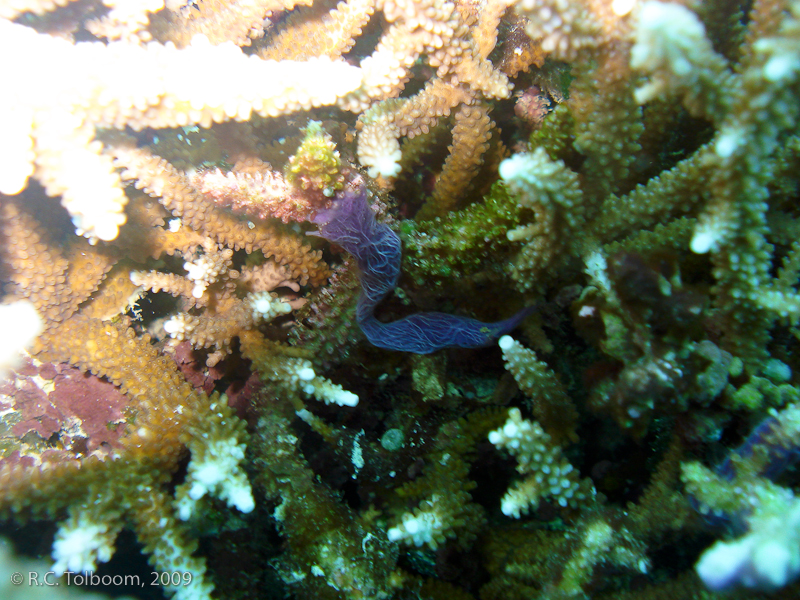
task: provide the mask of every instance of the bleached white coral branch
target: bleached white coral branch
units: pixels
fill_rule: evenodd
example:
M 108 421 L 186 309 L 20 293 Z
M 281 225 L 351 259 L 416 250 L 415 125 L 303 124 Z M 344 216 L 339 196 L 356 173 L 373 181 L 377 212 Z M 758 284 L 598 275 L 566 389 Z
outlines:
M 51 569 L 59 576 L 67 571 L 78 573 L 95 570 L 98 562 L 107 562 L 113 554 L 115 540 L 122 528 L 122 523 L 114 517 L 120 517 L 112 511 L 100 518 L 95 513 L 100 512 L 79 508 L 71 511 L 68 520 L 60 524 L 53 543 L 52 556 L 55 561 Z
M 445 540 L 446 534 L 451 528 L 445 516 L 440 509 L 440 498 L 434 494 L 430 499 L 421 502 L 419 507 L 412 513 L 404 513 L 397 525 L 388 529 L 387 534 L 389 540 L 393 542 L 400 542 L 418 547 L 426 544 L 434 550 Z
M 488 440 L 498 448 L 503 448 L 518 459 L 517 471 L 529 477 L 513 485 L 506 493 L 501 502 L 501 510 L 505 515 L 516 518 L 536 508 L 541 499 L 550 496 L 562 507 L 575 506 L 595 495 L 594 488 L 586 481 L 581 481 L 577 472 L 563 455 L 559 447 L 553 444 L 550 437 L 539 424 L 522 418 L 520 410 L 512 407 L 509 411 L 508 419 L 502 427 L 489 433 Z M 501 348 L 514 340 L 507 336 L 503 336 L 500 341 Z
M 310 362 L 303 359 L 296 359 L 296 382 L 299 388 L 307 394 L 313 396 L 327 404 L 336 404 L 342 406 L 348 406 L 355 407 L 358 403 L 359 399 L 357 395 L 345 390 L 340 386 L 323 377 L 316 374 Z
M 292 307 L 288 302 L 284 302 L 280 297 L 275 294 L 265 291 L 249 293 L 245 300 L 253 310 L 253 322 L 270 321 L 277 316 L 291 312 Z
M 402 157 L 399 141 L 400 132 L 397 126 L 391 122 L 388 116 L 381 114 L 367 121 L 358 137 L 357 152 L 360 163 L 368 169 L 369 176 L 374 178 L 380 176 L 387 178 L 395 177 L 400 173 L 400 167 L 399 162 Z
M 186 484 L 179 491 L 176 502 L 179 517 L 183 520 L 188 520 L 194 511 L 197 501 L 208 494 L 213 494 L 244 513 L 250 513 L 255 505 L 251 489 L 246 476 L 238 464 L 244 459 L 245 445 L 233 437 L 214 440 L 204 446 L 199 456 L 193 457 L 189 464 Z
M 703 553 L 696 565 L 697 573 L 709 589 L 720 592 L 737 584 L 747 587 L 771 591 L 782 587 L 800 577 L 800 503 L 795 500 L 787 510 L 772 515 L 768 521 L 761 519 L 757 529 L 742 537 L 728 542 L 718 542 Z
M 704 552 L 696 566 L 697 573 L 710 590 L 723 591 L 739 585 L 749 588 L 771 591 L 783 587 L 800 577 L 800 503 L 789 490 L 785 490 L 784 498 L 775 497 L 756 508 L 755 513 L 747 520 L 752 530 L 747 534 L 732 541 L 720 541 Z
M 43 328 L 43 320 L 32 303 L 26 300 L 20 300 L 6 304 L 0 304 L 0 329 L 3 333 L 3 341 L 0 347 L 0 379 L 4 378 L 7 371 L 15 367 L 21 356 L 20 352 L 32 344 Z
M 175 506 L 180 519 L 187 520 L 191 517 L 199 500 L 207 495 L 212 494 L 244 513 L 250 513 L 255 505 L 250 485 L 245 473 L 241 466 L 245 456 L 246 446 L 241 440 L 243 433 L 243 426 L 227 407 L 227 399 L 224 394 L 217 398 L 212 397 L 209 407 L 212 416 L 195 424 L 188 446 L 192 456 L 188 466 L 186 480 L 176 490 Z
M 683 95 L 688 109 L 696 116 L 703 116 L 715 120 L 725 115 L 726 108 L 725 104 L 732 76 L 723 57 L 714 52 L 703 25 L 695 14 L 680 4 L 649 1 L 641 5 L 637 11 L 636 42 L 631 51 L 631 67 L 649 73 L 650 81 L 635 91 L 636 100 L 641 104 L 670 92 Z
M 558 60 L 571 61 L 575 59 L 581 49 L 597 45 L 601 30 L 600 23 L 590 9 L 590 3 L 579 0 L 517 0 L 515 9 L 518 14 L 527 17 L 526 33 L 533 39 L 541 39 L 542 49 L 546 52 L 552 52 Z
M 269 117 L 333 103 L 340 97 L 361 86 L 361 71 L 356 67 L 322 58 L 305 61 L 269 61 L 246 55 L 231 42 L 213 47 L 204 36 L 196 36 L 187 48 L 151 43 L 146 46 L 122 42 L 76 44 L 0 19 L 0 55 L 15 59 L 5 61 L 0 81 L 0 193 L 15 194 L 24 189 L 31 174 L 37 178 L 51 196 L 61 195 L 79 233 L 91 239 L 113 240 L 125 219 L 123 211 L 126 201 L 119 178 L 109 158 L 101 153 L 102 145 L 94 139 L 95 127 L 123 128 L 170 127 L 248 119 L 252 112 Z

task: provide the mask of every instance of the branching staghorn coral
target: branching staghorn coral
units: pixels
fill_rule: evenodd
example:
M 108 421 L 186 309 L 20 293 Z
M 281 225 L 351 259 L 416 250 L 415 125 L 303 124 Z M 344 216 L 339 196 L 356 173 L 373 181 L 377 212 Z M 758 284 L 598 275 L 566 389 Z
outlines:
M 324 377 L 316 374 L 308 357 L 301 351 L 266 340 L 256 332 L 249 331 L 241 333 L 242 354 L 251 360 L 255 369 L 263 380 L 281 388 L 284 396 L 297 404 L 300 391 L 326 403 L 344 406 L 356 406 L 360 400 L 357 395 L 341 388 Z
M 546 364 L 539 360 L 533 351 L 523 347 L 510 336 L 500 338 L 499 343 L 507 369 L 513 376 L 519 386 L 531 399 L 531 408 L 557 445 L 565 441 L 577 442 L 576 426 L 578 415 L 574 405 L 561 384 Z
M 696 565 L 697 572 L 711 590 L 724 590 L 739 586 L 770 591 L 783 587 L 800 576 L 798 566 L 798 502 L 792 490 L 771 482 L 798 459 L 798 404 L 792 404 L 779 412 L 774 412 L 755 428 L 741 446 L 733 451 L 713 472 L 697 462 L 684 464 L 682 476 L 688 491 L 699 505 L 699 511 L 708 519 L 730 522 L 732 531 L 744 534 L 732 541 L 718 542 L 706 551 Z
M 795 470 L 780 468 L 796 451 L 798 271 L 798 4 L 789 0 L 658 2 L 651 0 L 345 0 L 338 3 L 242 0 L 68 2 L 13 0 L 1 3 L 0 182 L 2 311 L 35 311 L 0 387 L 0 509 L 11 518 L 51 520 L 57 529 L 43 538 L 58 570 L 100 567 L 131 530 L 156 569 L 192 573 L 193 583 L 166 590 L 185 598 L 262 598 L 266 590 L 299 598 L 625 599 L 713 598 L 712 588 L 754 585 L 780 598 L 797 598 Z M 499 320 L 527 305 L 538 310 L 503 347 L 442 348 L 410 344 L 402 325 L 393 350 L 432 349 L 426 357 L 375 349 L 358 330 L 357 294 L 377 272 L 382 314 L 475 314 Z M 338 216 L 334 199 L 362 187 L 405 247 L 389 240 L 397 261 L 383 269 L 361 268 L 338 244 L 307 237 L 317 217 Z M 515 110 L 512 92 L 536 87 L 536 131 Z M 538 439 L 540 453 L 523 459 L 524 433 Z M 413 318 L 431 337 L 444 321 Z M 576 484 L 592 501 L 569 503 Z M 762 598 L 754 590 L 730 591 L 733 598 Z M 493 333 L 475 325 L 481 344 Z M 503 503 L 506 489 L 526 491 Z M 164 326 L 182 341 L 160 338 Z
M 475 542 L 476 533 L 485 521 L 485 515 L 480 505 L 472 501 L 471 491 L 477 486 L 468 476 L 470 466 L 475 458 L 474 447 L 479 438 L 485 436 L 487 431 L 500 422 L 503 417 L 497 411 L 489 409 L 474 412 L 469 417 L 443 424 L 436 436 L 436 449 L 426 457 L 427 463 L 424 473 L 396 489 L 399 498 L 405 502 L 402 513 L 392 521 L 396 523 L 387 530 L 387 537 L 406 546 L 415 547 L 427 546 L 434 551 L 449 539 L 454 539 L 460 548 L 467 549 Z
M 562 455 L 558 446 L 554 445 L 551 438 L 538 423 L 523 420 L 519 409 L 511 409 L 507 422 L 499 429 L 489 433 L 489 441 L 499 448 L 504 448 L 516 456 L 519 462 L 518 471 L 529 476 L 518 483 L 504 495 L 502 502 L 502 511 L 505 515 L 517 518 L 537 507 L 541 497 L 553 496 L 561 507 L 589 504 L 596 493 L 589 482 L 579 480 L 574 468 Z M 514 342 L 505 336 L 500 343 L 505 346 Z
M 56 518 L 68 507 L 70 519 L 62 523 L 53 548 L 56 572 L 93 570 L 112 556 L 116 536 L 125 524 L 134 529 L 157 569 L 185 569 L 192 577 L 172 589 L 180 598 L 206 598 L 214 586 L 204 579 L 205 562 L 192 556 L 195 546 L 172 508 L 173 499 L 163 487 L 186 451 L 191 451 L 190 474 L 175 498 L 182 519 L 189 519 L 198 500 L 212 492 L 246 513 L 254 509 L 248 481 L 239 466 L 244 451 L 242 424 L 216 393 L 211 397 L 196 391 L 181 377 L 174 362 L 158 353 L 147 336 L 138 337 L 131 328 L 121 323 L 105 323 L 76 309 L 100 283 L 106 272 L 82 273 L 86 280 L 72 292 L 81 296 L 59 298 L 57 290 L 48 292 L 52 303 L 60 299 L 62 311 L 46 313 L 40 290 L 22 285 L 15 289 L 16 296 L 30 299 L 46 318 L 46 331 L 33 350 L 39 361 L 38 381 L 46 382 L 47 364 L 68 363 L 110 381 L 126 395 L 128 422 L 120 425 L 125 431 L 110 446 L 99 446 L 91 452 L 73 454 L 68 447 L 30 454 L 10 453 L 3 465 L 3 511 L 23 515 Z M 46 254 L 32 259 L 18 246 L 9 266 L 18 277 L 40 278 L 50 256 L 59 264 L 62 252 L 39 237 L 34 240 Z M 28 226 L 34 232 L 39 225 L 8 200 L 3 220 L 7 232 Z M 69 480 L 69 492 L 62 487 Z M 37 499 L 50 498 L 42 504 Z
M 244 297 L 240 299 L 236 294 L 236 282 L 240 277 L 240 272 L 232 269 L 232 251 L 228 249 L 220 251 L 213 242 L 206 240 L 204 246 L 205 253 L 193 261 L 184 263 L 187 273 L 186 277 L 154 271 L 146 272 L 135 271 L 130 274 L 131 283 L 155 292 L 164 291 L 183 298 L 185 309 L 200 306 L 207 308 L 200 316 L 186 311 L 180 312 L 164 322 L 163 329 L 171 337 L 180 341 L 189 340 L 194 349 L 216 348 L 205 361 L 208 366 L 213 366 L 229 353 L 231 340 L 242 331 L 251 329 L 263 321 L 269 322 L 276 317 L 291 312 L 292 305 L 269 292 L 279 285 L 294 285 L 296 291 L 300 287 L 281 279 L 281 270 L 272 263 L 265 263 L 259 270 L 249 269 L 246 273 L 246 279 L 252 284 Z
M 291 187 L 281 174 L 274 171 L 269 164 L 259 161 L 251 164 L 237 163 L 231 171 L 224 173 L 219 169 L 195 172 L 191 177 L 192 185 L 200 192 L 209 197 L 220 206 L 261 219 L 273 217 L 278 218 L 285 222 L 306 220 L 313 213 L 315 206 L 305 197 Z
M 339 101 L 339 106 L 347 110 L 364 113 L 359 120 L 358 154 L 360 162 L 369 169 L 370 175 L 392 178 L 398 175 L 401 152 L 399 138 L 424 133 L 456 108 L 452 152 L 444 166 L 440 184 L 426 212 L 430 216 L 441 214 L 457 203 L 458 195 L 466 189 L 483 159 L 492 126 L 483 98 L 507 98 L 510 92 L 507 78 L 487 60 L 496 40 L 494 28 L 507 3 L 493 2 L 483 6 L 476 5 L 479 27 L 471 29 L 477 17 L 456 4 L 435 0 L 419 2 L 367 2 L 354 0 L 341 4 L 327 14 L 312 35 L 308 33 L 308 24 L 301 19 L 289 22 L 276 38 L 277 48 L 268 45 L 260 54 L 265 57 L 295 58 L 310 55 L 309 48 L 295 40 L 311 41 L 314 53 L 337 58 L 347 48 L 328 41 L 343 29 L 357 35 L 375 10 L 379 10 L 390 25 L 383 33 L 372 54 L 360 61 L 364 81 L 360 88 L 348 94 Z M 411 68 L 419 56 L 424 56 L 431 67 L 435 68 L 437 77 L 411 98 L 397 99 L 411 75 Z
M 217 209 L 212 202 L 203 199 L 200 193 L 192 187 L 185 176 L 164 160 L 142 149 L 135 148 L 125 144 L 118 144 L 108 150 L 122 171 L 122 177 L 127 180 L 135 180 L 136 186 L 160 201 L 184 225 L 234 249 L 243 249 L 249 253 L 256 249 L 262 250 L 266 258 L 276 257 L 279 263 L 288 266 L 293 277 L 297 277 L 303 283 L 319 284 L 327 275 L 327 270 L 323 267 L 319 253 L 313 251 L 269 222 L 261 221 L 257 224 L 239 219 L 227 212 Z
M 274 170 L 271 165 L 251 156 L 237 161 L 231 172 L 223 173 L 218 169 L 195 172 L 191 178 L 193 186 L 218 204 L 263 220 L 271 217 L 280 218 L 283 222 L 308 220 L 314 216 L 317 210 L 327 208 L 334 193 L 342 188 L 345 179 L 336 145 L 318 121 L 311 121 L 306 128 L 305 136 L 296 153 L 288 159 L 285 176 Z
M 632 65 L 654 75 L 654 83 L 637 91 L 637 100 L 646 101 L 661 87 L 681 97 L 690 113 L 725 114 L 714 119 L 719 131 L 702 159 L 703 166 L 711 175 L 708 185 L 710 201 L 700 217 L 691 242 L 692 251 L 699 253 L 710 252 L 717 274 L 717 302 L 722 308 L 732 349 L 752 364 L 764 359 L 764 352 L 754 340 L 764 339 L 773 320 L 792 303 L 791 295 L 772 289 L 768 273 L 771 256 L 770 247 L 765 239 L 766 175 L 781 132 L 795 128 L 797 116 L 794 99 L 789 91 L 797 82 L 800 66 L 791 54 L 796 51 L 800 9 L 796 3 L 787 3 L 788 16 L 779 25 L 772 20 L 774 12 L 783 8 L 768 2 L 757 5 L 753 10 L 751 27 L 766 26 L 763 39 L 749 45 L 736 74 L 728 72 L 722 58 L 714 54 L 696 17 L 686 9 L 654 2 L 646 5 L 639 18 L 638 41 L 632 57 Z M 687 23 L 680 31 L 691 30 L 700 42 L 683 49 L 665 29 L 665 24 Z M 669 62 L 671 55 L 681 62 Z
M 387 540 L 376 537 L 368 528 L 368 524 L 345 505 L 341 504 L 332 492 L 317 481 L 315 475 L 307 466 L 297 447 L 299 440 L 292 432 L 288 420 L 280 410 L 265 408 L 258 424 L 261 443 L 256 443 L 256 463 L 261 474 L 258 483 L 268 498 L 281 498 L 275 510 L 275 517 L 281 530 L 294 540 L 292 548 L 281 560 L 278 569 L 280 577 L 308 597 L 327 598 L 390 598 L 399 584 L 401 577 L 392 577 L 397 555 Z M 314 521 L 308 521 L 303 515 L 314 514 Z
M 37 33 L 32 29 L 2 20 L 3 55 L 18 51 L 22 57 L 5 76 L 6 87 L 14 92 L 3 96 L 3 156 L 14 157 L 13 162 L 4 162 L 0 180 L 0 193 L 14 194 L 25 188 L 29 175 L 34 175 L 51 195 L 62 195 L 62 202 L 74 219 L 78 233 L 92 239 L 113 240 L 124 220 L 125 195 L 108 157 L 101 154 L 102 145 L 93 140 L 95 127 L 171 127 L 198 123 L 205 126 L 232 119 L 246 120 L 253 113 L 275 115 L 329 102 L 360 84 L 358 70 L 323 59 L 303 65 L 262 61 L 245 56 L 235 45 L 212 47 L 206 38 L 198 37 L 184 50 L 153 44 L 145 47 L 123 43 L 73 45 L 66 41 Z M 201 69 L 218 69 L 229 81 L 212 87 L 203 87 Z M 140 73 L 142 78 L 149 78 L 149 84 L 130 86 L 112 75 L 116 73 Z M 41 81 L 34 86 L 29 73 L 40 73 Z M 208 63 L 217 60 L 217 67 Z

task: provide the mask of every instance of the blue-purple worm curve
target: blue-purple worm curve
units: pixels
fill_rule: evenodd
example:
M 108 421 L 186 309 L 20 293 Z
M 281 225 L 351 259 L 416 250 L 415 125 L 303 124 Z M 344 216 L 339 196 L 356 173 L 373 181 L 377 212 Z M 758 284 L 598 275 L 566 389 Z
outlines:
M 381 300 L 396 287 L 401 265 L 401 243 L 399 238 L 387 225 L 377 222 L 366 197 L 366 192 L 363 188 L 357 191 L 348 190 L 338 194 L 332 208 L 319 212 L 313 220 L 320 230 L 308 233 L 337 244 L 356 257 L 360 271 L 361 293 L 357 308 L 357 322 L 371 344 L 382 348 L 419 354 L 427 354 L 448 347 L 475 348 L 489 345 L 500 336 L 511 331 L 533 311 L 534 307 L 525 308 L 510 318 L 499 322 L 487 323 L 474 319 L 438 312 L 422 312 L 388 323 L 383 323 L 374 318 L 374 310 Z

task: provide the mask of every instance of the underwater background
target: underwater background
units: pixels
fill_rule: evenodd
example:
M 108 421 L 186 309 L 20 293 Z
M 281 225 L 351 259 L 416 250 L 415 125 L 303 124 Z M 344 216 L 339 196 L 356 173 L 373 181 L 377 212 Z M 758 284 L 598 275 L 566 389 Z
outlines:
M 800 1 L 794 0 L 62 0 L 0 0 L 0 598 L 531 600 L 790 599 L 800 597 L 800 357 Z

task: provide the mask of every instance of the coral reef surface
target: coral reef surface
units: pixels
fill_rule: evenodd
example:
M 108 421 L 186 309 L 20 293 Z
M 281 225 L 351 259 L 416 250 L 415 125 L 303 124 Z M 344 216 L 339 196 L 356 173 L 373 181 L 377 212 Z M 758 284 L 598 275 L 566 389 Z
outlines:
M 121 597 L 187 600 L 444 600 L 795 599 L 800 592 L 800 207 L 800 0 L 0 0 L 0 556 L 2 597 Z

